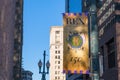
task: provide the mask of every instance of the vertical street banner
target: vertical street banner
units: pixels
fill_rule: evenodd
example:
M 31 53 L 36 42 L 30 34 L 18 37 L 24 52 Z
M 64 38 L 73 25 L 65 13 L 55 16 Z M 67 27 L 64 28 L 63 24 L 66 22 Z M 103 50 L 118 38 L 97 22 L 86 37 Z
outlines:
M 66 73 L 75 73 L 88 74 L 89 72 L 90 65 L 89 54 L 89 49 L 88 28 L 88 20 L 87 13 L 64 13 L 63 16 L 63 24 L 64 30 L 63 37 L 64 35 L 63 39 L 64 43 L 63 56 L 63 72 Z

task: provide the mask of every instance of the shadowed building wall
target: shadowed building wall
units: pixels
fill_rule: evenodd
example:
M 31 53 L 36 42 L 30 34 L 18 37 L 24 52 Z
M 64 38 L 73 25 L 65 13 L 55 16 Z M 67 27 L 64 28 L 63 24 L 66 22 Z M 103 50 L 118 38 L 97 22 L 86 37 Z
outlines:
M 15 13 L 14 9 L 15 11 L 15 0 L 1 0 L 0 3 L 0 80 L 13 80 L 13 71 L 12 73 L 13 69 L 13 59 L 14 45 L 13 46 L 14 42 L 14 29 L 15 21 L 14 19 L 15 15 L 14 11 Z
M 18 6 L 17 2 L 20 2 L 18 3 L 22 4 L 22 0 L 1 0 L 0 3 L 0 80 L 18 80 L 20 79 L 21 71 L 21 64 L 22 54 L 21 56 L 22 52 L 22 26 L 23 26 L 22 23 L 23 22 L 22 19 L 23 19 L 21 14 L 22 14 L 23 11 L 22 8 L 23 5 L 21 5 L 21 8 L 17 7 Z M 16 18 L 16 15 L 18 15 L 17 11 L 16 10 L 22 11 L 19 14 L 20 17 Z M 15 79 L 15 76 L 13 75 L 18 75 L 19 73 L 19 79 Z M 19 71 L 18 73 L 14 73 L 16 72 L 15 68 L 20 70 Z M 13 57 L 17 54 L 14 53 L 18 53 L 20 55 L 16 55 L 19 57 Z M 16 40 L 20 42 L 18 44 L 15 39 L 18 39 Z M 16 26 L 16 24 L 19 22 L 18 26 Z M 19 45 L 19 47 L 17 46 L 15 45 Z M 21 27 L 18 27 L 20 26 L 21 24 Z M 17 51 L 17 52 L 14 51 L 18 50 Z
M 21 80 L 21 73 L 22 59 L 22 52 L 23 38 L 23 0 L 16 0 L 15 5 L 15 15 L 14 20 L 15 18 L 14 32 L 14 47 L 13 62 L 14 63 L 13 70 L 13 74 L 14 80 Z
M 120 50 L 120 1 L 118 0 L 103 0 L 103 4 L 101 8 L 99 10 L 98 8 L 97 14 L 98 20 L 99 36 L 99 48 L 100 54 L 102 57 L 101 59 L 103 60 L 102 64 L 99 64 L 103 67 L 100 67 L 100 78 L 106 80 L 120 80 L 120 54 L 119 56 Z

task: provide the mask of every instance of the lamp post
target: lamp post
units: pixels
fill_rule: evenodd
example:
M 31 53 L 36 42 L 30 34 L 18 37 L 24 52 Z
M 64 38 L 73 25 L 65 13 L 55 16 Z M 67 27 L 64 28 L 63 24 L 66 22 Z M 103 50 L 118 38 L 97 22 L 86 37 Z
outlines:
M 46 80 L 46 77 L 45 79 L 46 74 L 50 73 L 49 72 L 49 70 L 50 64 L 48 60 L 46 64 L 47 69 L 47 73 L 45 70 L 45 63 L 46 51 L 44 51 L 43 57 L 44 55 L 43 62 L 43 71 L 41 72 L 42 63 L 41 60 L 39 60 L 38 65 L 39 69 L 39 73 L 43 74 L 42 75 L 42 79 L 40 80 Z
M 91 64 L 91 66 L 92 80 L 99 80 L 99 61 L 98 46 L 98 33 L 97 18 L 97 8 L 101 7 L 99 6 L 101 5 L 97 4 L 101 2 L 95 2 L 100 0 L 90 0 L 89 5 L 89 32 L 90 40 L 89 38 L 90 42 L 90 53 L 91 57 L 90 55 L 91 62 L 90 60 Z
M 98 33 L 97 18 L 97 8 L 100 8 L 102 5 L 102 1 L 104 0 L 83 0 L 85 4 L 83 4 L 87 9 L 87 10 L 89 13 L 88 17 L 89 21 L 89 25 L 88 23 L 89 27 L 89 39 L 90 43 L 89 41 L 90 52 L 89 50 L 90 54 L 90 66 L 91 76 L 91 80 L 99 80 L 99 58 L 98 49 L 99 51 L 98 46 Z

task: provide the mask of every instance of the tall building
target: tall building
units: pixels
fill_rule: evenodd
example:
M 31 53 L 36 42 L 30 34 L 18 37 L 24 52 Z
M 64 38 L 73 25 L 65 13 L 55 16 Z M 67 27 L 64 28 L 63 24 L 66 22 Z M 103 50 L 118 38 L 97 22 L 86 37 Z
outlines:
M 21 56 L 22 52 L 22 39 L 23 27 L 22 29 L 23 25 L 23 0 L 1 0 L 0 3 L 0 80 L 19 80 L 21 79 L 20 74 L 21 76 L 21 64 L 22 54 Z
M 103 0 L 103 4 L 101 8 L 99 9 L 98 9 L 97 13 L 99 33 L 99 42 L 100 58 L 100 78 L 106 80 L 120 80 L 120 53 L 119 55 L 120 51 L 120 1 L 118 0 Z
M 21 75 L 22 79 L 20 80 L 32 80 L 32 75 L 34 74 L 30 71 L 22 69 L 22 77 Z
M 14 46 L 13 61 L 13 76 L 14 80 L 21 80 L 21 74 L 22 60 L 22 52 L 23 38 L 23 0 L 16 0 L 15 5 L 15 18 L 14 33 Z
M 50 80 L 66 80 L 65 74 L 63 74 L 63 27 L 57 26 L 53 26 L 55 27 L 51 27 L 50 34 Z
M 1 0 L 0 3 L 0 80 L 13 80 L 13 71 L 12 73 L 13 69 L 13 59 L 14 47 L 13 43 L 14 45 L 14 31 L 15 21 L 14 16 L 15 18 L 15 12 L 14 14 L 15 10 L 15 0 Z

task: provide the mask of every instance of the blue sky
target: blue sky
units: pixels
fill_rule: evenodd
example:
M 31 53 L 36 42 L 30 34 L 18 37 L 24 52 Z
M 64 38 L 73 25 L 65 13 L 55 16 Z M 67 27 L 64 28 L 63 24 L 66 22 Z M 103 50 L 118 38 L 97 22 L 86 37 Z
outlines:
M 65 0 L 24 0 L 24 33 L 23 38 L 23 67 L 25 70 L 29 70 L 33 72 L 33 80 L 41 80 L 41 74 L 38 73 L 38 62 L 40 58 L 43 62 L 43 51 L 46 50 L 46 52 L 48 55 L 47 57 L 46 55 L 47 61 L 49 58 L 49 38 L 50 26 L 54 26 L 56 25 L 61 26 L 62 24 L 62 13 L 65 12 Z M 47 80 L 49 80 L 49 76 L 45 76 L 47 77 Z
M 80 2 L 83 0 L 69 0 L 69 5 L 70 3 L 69 7 L 69 9 L 70 7 L 69 12 L 73 12 L 76 13 L 74 12 L 78 13 L 76 12 L 81 12 L 82 9 L 81 6 L 82 3 Z
M 24 25 L 23 42 L 23 67 L 25 70 L 29 70 L 33 72 L 33 80 L 41 80 L 41 74 L 39 74 L 38 62 L 40 58 L 43 62 L 43 53 L 45 49 L 46 51 L 46 52 L 48 56 L 46 56 L 47 60 L 46 61 L 48 60 L 50 55 L 49 54 L 49 39 L 50 27 L 53 26 L 61 26 L 63 25 L 62 20 L 62 13 L 66 12 L 65 11 L 65 0 L 24 0 Z M 77 12 L 81 10 L 80 3 L 79 5 L 79 0 L 77 0 L 73 3 L 76 5 L 71 4 L 71 12 Z M 47 74 L 47 80 L 49 80 L 49 76 Z M 73 2 L 73 1 L 71 2 L 72 4 Z

